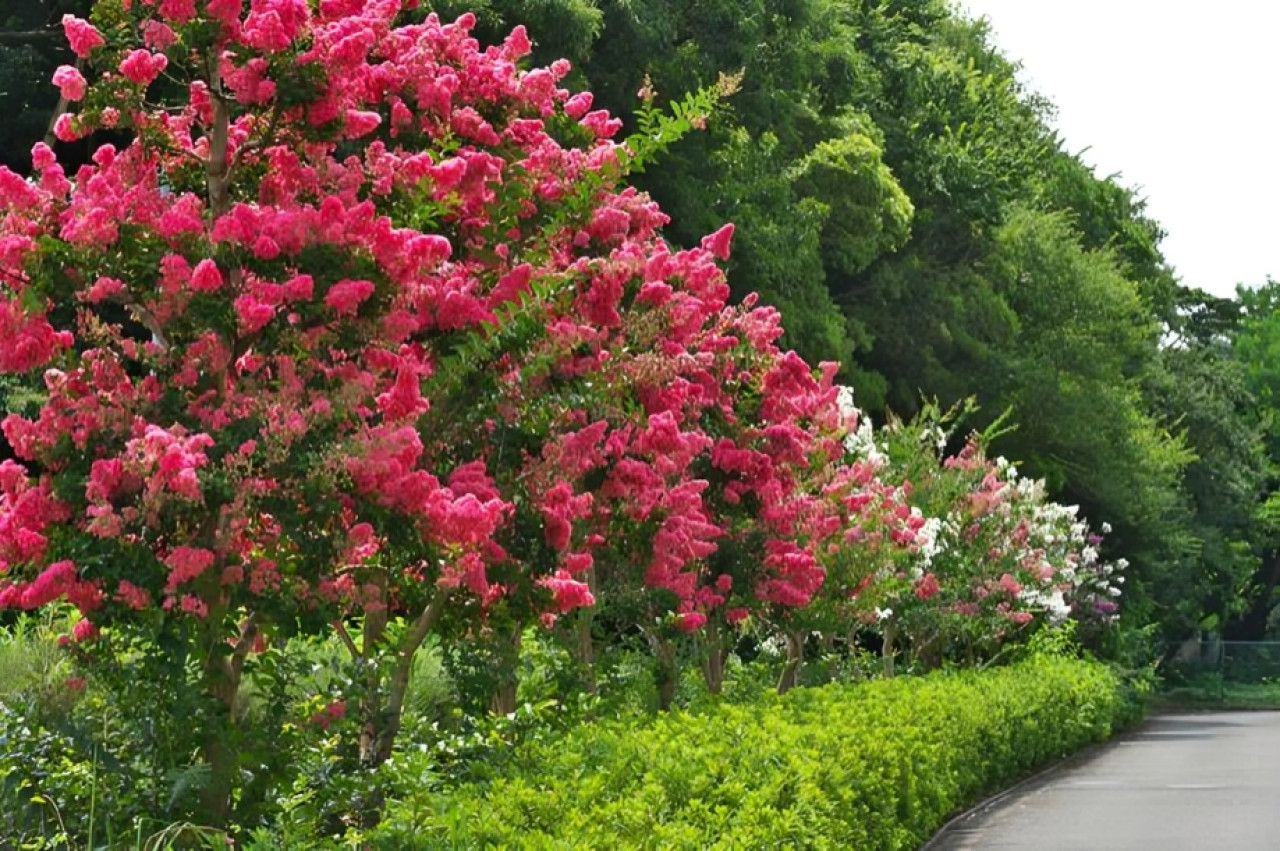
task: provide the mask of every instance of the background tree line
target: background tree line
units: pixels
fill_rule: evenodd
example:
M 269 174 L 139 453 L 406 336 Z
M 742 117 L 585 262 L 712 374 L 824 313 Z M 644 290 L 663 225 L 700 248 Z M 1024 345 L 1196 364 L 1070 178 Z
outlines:
M 673 219 L 667 238 L 689 246 L 727 220 L 739 226 L 729 277 L 738 295 L 757 291 L 784 314 L 789 344 L 810 360 L 839 360 L 861 406 L 877 417 L 911 417 L 927 398 L 946 406 L 973 396 L 980 408 L 972 427 L 983 428 L 1010 409 L 1014 424 L 992 447 L 1050 482 L 1057 498 L 1116 528 L 1108 552 L 1133 563 L 1125 604 L 1129 624 L 1154 626 L 1170 642 L 1207 627 L 1244 639 L 1267 636 L 1280 570 L 1280 501 L 1273 497 L 1280 428 L 1272 414 L 1280 388 L 1280 286 L 1272 283 L 1221 300 L 1178 280 L 1160 252 L 1161 230 L 1134 192 L 1115 179 L 1099 177 L 1056 137 L 1051 103 L 1023 88 L 983 23 L 968 20 L 942 0 L 430 0 L 420 12 L 477 13 L 481 38 L 497 42 L 518 23 L 534 34 L 539 65 L 567 56 L 600 105 L 634 125 L 642 87 L 662 106 L 739 71 L 742 81 L 707 130 L 687 137 L 637 180 Z M 45 136 L 58 96 L 49 79 L 57 65 L 73 61 L 56 24 L 65 12 L 87 15 L 92 0 L 12 0 L 0 18 L 0 162 L 22 171 L 33 143 Z

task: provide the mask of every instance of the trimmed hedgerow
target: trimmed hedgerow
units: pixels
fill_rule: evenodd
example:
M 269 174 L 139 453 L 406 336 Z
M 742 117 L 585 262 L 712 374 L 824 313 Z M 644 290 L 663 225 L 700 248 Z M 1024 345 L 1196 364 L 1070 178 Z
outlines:
M 389 803 L 383 824 L 370 839 L 378 847 L 577 849 L 586 848 L 716 848 L 898 849 L 918 847 L 951 814 L 1041 764 L 1106 737 L 1134 714 L 1119 680 L 1102 664 L 1060 658 L 1035 657 L 1014 666 L 983 672 L 962 672 L 799 690 L 746 705 L 721 705 L 703 713 L 670 713 L 639 729 L 610 722 L 587 726 L 562 739 L 523 745 L 503 777 L 446 790 L 424 788 Z

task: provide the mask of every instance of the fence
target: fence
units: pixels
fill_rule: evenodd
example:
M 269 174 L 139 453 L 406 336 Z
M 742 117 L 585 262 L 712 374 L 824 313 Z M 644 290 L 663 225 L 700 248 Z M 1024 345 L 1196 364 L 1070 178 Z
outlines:
M 1210 640 L 1192 640 L 1183 644 L 1170 662 L 1170 670 L 1188 678 L 1208 674 L 1217 675 L 1223 682 L 1246 683 L 1280 682 L 1280 641 L 1248 642 Z

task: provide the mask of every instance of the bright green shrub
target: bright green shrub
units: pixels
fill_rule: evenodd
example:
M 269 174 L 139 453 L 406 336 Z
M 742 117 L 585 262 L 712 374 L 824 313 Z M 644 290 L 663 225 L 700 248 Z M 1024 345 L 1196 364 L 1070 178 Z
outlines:
M 796 690 L 782 697 L 768 695 L 746 705 L 723 704 L 697 714 L 670 713 L 639 729 L 609 722 L 581 728 L 561 739 L 536 741 L 518 749 L 502 778 L 452 789 L 422 787 L 390 803 L 383 824 L 370 839 L 379 848 L 496 848 L 549 849 L 614 848 L 714 848 L 896 849 L 917 847 L 953 812 L 1025 774 L 1031 768 L 1106 737 L 1133 714 L 1116 677 L 1103 665 L 1060 658 L 1035 657 L 1009 668 Z M 409 776 L 425 773 L 409 755 L 397 766 Z

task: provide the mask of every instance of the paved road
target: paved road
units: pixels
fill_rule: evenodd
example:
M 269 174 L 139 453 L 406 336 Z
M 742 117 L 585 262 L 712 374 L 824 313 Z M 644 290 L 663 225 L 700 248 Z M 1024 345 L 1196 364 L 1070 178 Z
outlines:
M 1280 713 L 1213 713 L 1161 716 L 1082 761 L 1053 772 L 954 825 L 927 846 L 930 851 L 960 851 L 964 849 L 1028 849 L 1032 851 L 1128 851 L 1133 848 L 1166 851 L 1280 851 Z

